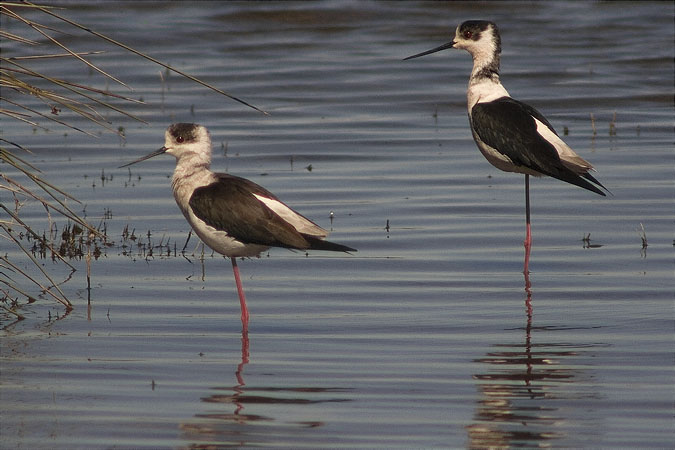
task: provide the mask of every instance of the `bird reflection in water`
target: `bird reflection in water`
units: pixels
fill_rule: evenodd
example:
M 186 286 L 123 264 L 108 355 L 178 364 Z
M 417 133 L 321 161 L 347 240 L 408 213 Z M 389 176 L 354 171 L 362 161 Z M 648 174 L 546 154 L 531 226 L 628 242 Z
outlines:
M 230 387 L 215 387 L 211 389 L 216 393 L 200 399 L 203 403 L 225 407 L 232 405 L 233 411 L 216 411 L 195 414 L 195 420 L 181 425 L 184 434 L 183 438 L 187 441 L 200 443 L 188 446 L 188 448 L 212 448 L 214 444 L 219 448 L 223 446 L 243 446 L 251 444 L 261 444 L 277 435 L 270 431 L 270 427 L 287 430 L 289 425 L 301 428 L 312 428 L 324 426 L 324 422 L 319 420 L 305 421 L 285 421 L 272 415 L 254 414 L 250 412 L 244 412 L 247 406 L 269 413 L 278 411 L 273 405 L 287 405 L 284 416 L 298 415 L 287 409 L 329 402 L 347 402 L 352 400 L 338 394 L 352 391 L 347 388 L 321 387 L 289 387 L 269 386 L 251 387 L 246 385 L 244 371 L 250 360 L 250 347 L 248 333 L 243 330 L 241 338 L 241 359 L 234 373 L 237 384 Z M 266 426 L 252 428 L 246 426 L 254 422 Z M 335 393 L 336 395 L 326 398 L 325 393 Z
M 488 371 L 474 375 L 474 379 L 478 380 L 479 398 L 473 423 L 467 427 L 470 448 L 506 448 L 514 446 L 530 446 L 551 445 L 553 441 L 565 438 L 566 425 L 577 418 L 563 416 L 564 409 L 559 406 L 565 400 L 593 397 L 598 394 L 575 392 L 570 386 L 582 386 L 587 376 L 582 368 L 574 367 L 566 360 L 572 358 L 576 361 L 581 352 L 577 350 L 579 345 L 564 342 L 536 344 L 532 342 L 532 332 L 549 332 L 563 329 L 556 327 L 533 327 L 532 288 L 529 272 L 524 271 L 525 307 L 526 316 L 524 341 L 520 344 L 494 344 L 499 350 L 488 353 L 485 357 L 473 361 L 488 364 Z

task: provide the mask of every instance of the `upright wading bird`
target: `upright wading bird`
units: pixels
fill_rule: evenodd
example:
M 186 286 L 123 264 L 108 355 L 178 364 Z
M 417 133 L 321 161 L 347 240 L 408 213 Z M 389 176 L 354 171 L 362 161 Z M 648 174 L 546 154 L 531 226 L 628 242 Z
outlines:
M 271 247 L 279 247 L 302 250 L 317 250 L 355 252 L 354 248 L 326 241 L 327 231 L 290 208 L 269 191 L 249 180 L 224 173 L 215 173 L 210 170 L 212 148 L 209 132 L 204 126 L 190 123 L 178 123 L 170 126 L 165 133 L 165 145 L 156 151 L 120 167 L 124 167 L 166 153 L 176 157 L 176 166 L 172 179 L 172 185 L 174 197 L 181 211 L 199 238 L 213 250 L 231 259 L 236 284 L 241 307 L 241 317 L 244 334 L 248 328 L 249 315 L 237 265 L 236 258 L 255 256 Z
M 531 240 L 529 188 L 529 175 L 538 176 L 547 175 L 605 196 L 601 189 L 608 190 L 588 172 L 594 167 L 574 152 L 558 135 L 545 117 L 533 107 L 512 98 L 500 82 L 499 76 L 501 41 L 497 26 L 493 22 L 472 20 L 458 26 L 452 41 L 427 51 L 404 58 L 406 60 L 426 55 L 450 48 L 463 49 L 469 52 L 473 59 L 473 67 L 469 80 L 467 95 L 469 120 L 473 137 L 480 151 L 491 164 L 504 171 L 525 174 L 526 228 L 526 238 L 524 243 L 526 250 L 525 269 L 527 273 Z

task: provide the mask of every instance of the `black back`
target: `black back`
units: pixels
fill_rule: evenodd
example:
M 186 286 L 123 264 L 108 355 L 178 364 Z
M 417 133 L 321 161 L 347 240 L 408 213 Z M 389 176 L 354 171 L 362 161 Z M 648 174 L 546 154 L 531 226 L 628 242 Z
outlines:
M 557 135 L 552 126 L 544 116 L 532 107 L 524 103 L 508 97 L 503 97 L 491 102 L 478 103 L 472 108 L 471 121 L 472 128 L 482 141 L 509 158 L 514 164 L 534 170 L 541 173 L 595 192 L 601 195 L 606 195 L 586 180 L 592 181 L 602 186 L 595 178 L 588 174 L 581 176 L 572 171 L 563 164 L 554 146 L 538 133 L 535 118 L 541 122 Z
M 215 183 L 195 189 L 191 197 L 189 203 L 195 215 L 209 225 L 219 230 L 226 231 L 229 235 L 243 243 L 298 249 L 312 249 L 342 251 L 355 251 L 354 249 L 336 244 L 299 232 L 252 194 L 257 194 L 280 202 L 276 196 L 266 189 L 247 179 L 220 173 Z

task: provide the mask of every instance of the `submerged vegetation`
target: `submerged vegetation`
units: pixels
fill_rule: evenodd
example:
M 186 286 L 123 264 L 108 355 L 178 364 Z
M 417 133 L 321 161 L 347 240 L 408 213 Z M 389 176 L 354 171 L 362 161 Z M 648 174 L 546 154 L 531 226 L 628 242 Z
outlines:
M 125 109 L 132 104 L 143 104 L 143 101 L 112 92 L 107 84 L 129 88 L 123 81 L 88 60 L 102 51 L 75 52 L 56 37 L 83 33 L 100 42 L 122 49 L 131 56 L 138 56 L 255 110 L 264 111 L 200 80 L 120 42 L 65 17 L 59 8 L 22 1 L 14 2 L 0 1 L 0 38 L 5 43 L 0 59 L 0 114 L 3 118 L 3 129 L 0 135 L 0 164 L 10 166 L 29 181 L 21 181 L 9 176 L 4 169 L 0 174 L 0 240 L 15 246 L 36 269 L 29 271 L 10 259 L 4 251 L 0 256 L 0 308 L 20 319 L 24 317 L 18 312 L 22 304 L 35 301 L 35 291 L 60 303 L 69 311 L 73 306 L 59 286 L 73 276 L 75 269 L 68 261 L 74 259 L 86 259 L 88 268 L 92 257 L 97 259 L 110 244 L 104 225 L 95 227 L 70 207 L 77 199 L 47 181 L 49 176 L 24 158 L 31 150 L 11 136 L 11 128 L 22 124 L 47 131 L 46 124 L 94 137 L 101 131 L 117 134 L 124 140 L 124 128 L 113 124 L 109 117 L 125 117 L 143 123 L 142 119 Z M 76 64 L 81 64 L 82 70 L 94 72 L 105 81 L 105 89 L 73 82 L 56 73 L 31 68 L 31 62 L 40 61 L 49 69 L 49 62 L 69 58 Z M 38 231 L 22 217 L 22 210 L 29 203 L 42 205 L 46 231 Z M 62 264 L 69 273 L 64 280 L 55 280 L 38 260 L 47 258 Z M 88 127 L 78 126 L 64 118 L 66 110 L 79 118 L 84 118 Z M 54 217 L 64 218 L 67 223 L 59 234 Z M 133 232 L 121 240 L 133 242 Z M 151 243 L 147 252 L 156 251 Z

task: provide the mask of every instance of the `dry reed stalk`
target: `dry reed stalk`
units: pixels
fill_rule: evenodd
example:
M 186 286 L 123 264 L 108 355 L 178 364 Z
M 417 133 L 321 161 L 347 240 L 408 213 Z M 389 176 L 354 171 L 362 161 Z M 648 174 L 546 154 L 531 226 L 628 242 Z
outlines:
M 65 80 L 57 75 L 35 71 L 26 65 L 34 60 L 48 61 L 63 58 L 71 58 L 119 85 L 131 89 L 126 83 L 89 61 L 86 57 L 98 55 L 100 51 L 75 52 L 53 35 L 69 32 L 26 17 L 25 11 L 40 12 L 39 18 L 54 21 L 70 32 L 80 31 L 149 61 L 255 110 L 267 114 L 265 111 L 201 80 L 125 44 L 55 12 L 66 9 L 36 4 L 28 1 L 0 1 L 0 18 L 20 24 L 27 33 L 36 33 L 47 41 L 47 46 L 58 47 L 58 52 L 38 55 L 11 54 L 15 49 L 11 45 L 0 54 L 0 86 L 2 90 L 0 97 L 0 115 L 8 120 L 41 128 L 40 121 L 46 120 L 92 137 L 97 136 L 92 132 L 55 117 L 64 108 L 84 118 L 93 126 L 123 136 L 124 130 L 121 126 L 116 128 L 104 117 L 109 111 L 145 124 L 142 119 L 115 105 L 112 101 L 137 104 L 144 102 L 123 95 Z M 3 202 L 8 198 L 14 201 L 13 207 L 1 202 L 0 207 L 8 216 L 0 216 L 0 238 L 11 242 L 32 262 L 46 282 L 20 268 L 5 256 L 0 256 L 0 282 L 7 287 L 0 290 L 0 305 L 4 311 L 21 316 L 6 304 L 17 305 L 16 295 L 25 297 L 31 301 L 35 300 L 19 281 L 11 279 L 8 273 L 40 290 L 62 304 L 70 311 L 73 306 L 59 286 L 73 275 L 58 283 L 50 276 L 31 252 L 21 244 L 26 235 L 40 242 L 41 247 L 51 250 L 52 257 L 74 269 L 45 236 L 41 236 L 20 218 L 22 206 L 31 201 L 39 202 L 44 208 L 51 228 L 53 212 L 78 225 L 95 239 L 105 240 L 105 236 L 68 206 L 65 201 L 77 201 L 74 197 L 50 183 L 39 169 L 17 155 L 17 151 L 31 154 L 30 149 L 3 137 L 0 141 L 0 163 L 4 162 L 26 177 L 33 185 L 26 186 L 4 173 L 0 173 L 0 190 Z M 18 32 L 7 32 L 6 27 L 0 31 L 0 37 L 5 42 L 14 41 L 20 50 L 46 45 Z M 88 251 L 86 260 L 88 288 L 90 285 L 91 255 Z M 27 104 L 36 98 L 44 104 L 45 112 L 38 107 L 31 107 Z M 9 98 L 7 92 L 26 97 L 26 102 Z

